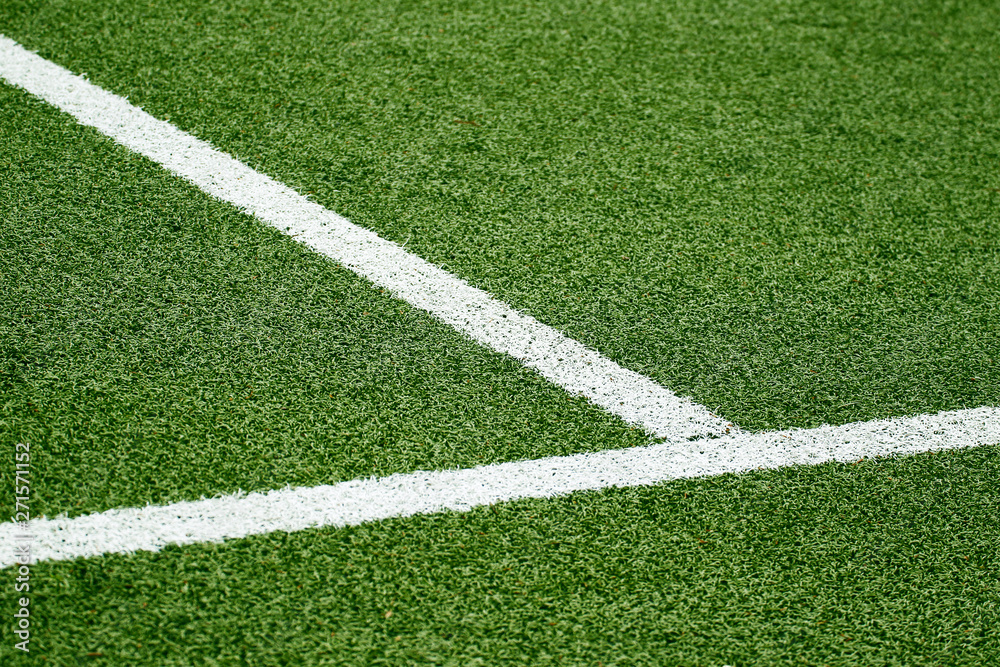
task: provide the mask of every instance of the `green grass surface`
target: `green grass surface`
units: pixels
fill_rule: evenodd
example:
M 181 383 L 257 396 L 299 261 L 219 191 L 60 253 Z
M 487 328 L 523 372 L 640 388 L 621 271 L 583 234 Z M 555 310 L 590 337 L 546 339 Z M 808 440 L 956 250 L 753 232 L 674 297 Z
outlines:
M 821 665 L 986 665 L 1000 662 L 1000 588 L 996 508 L 999 502 L 1000 448 L 989 448 L 850 465 L 838 464 L 671 483 L 660 487 L 577 494 L 556 500 L 509 503 L 470 512 L 388 521 L 347 529 L 280 533 L 228 543 L 36 567 L 37 651 L 54 664 L 137 665 L 377 665 Z M 0 646 L 0 656 L 11 657 L 10 646 Z
M 612 4 L 597 2 L 186 2 L 9 1 L 0 30 L 203 138 L 483 288 L 750 429 L 805 426 L 991 404 L 1000 396 L 999 263 L 1000 11 L 995 2 L 765 2 Z
M 599 2 L 425 2 L 5 0 L 0 7 L 0 32 L 168 120 L 589 345 L 750 429 L 805 426 L 1000 404 L 1000 10 L 994 2 Z M 134 554 L 37 565 L 32 569 L 32 655 L 15 654 L 9 631 L 0 632 L 0 663 L 143 665 L 217 664 L 686 665 L 985 665 L 1000 662 L 999 447 L 905 458 L 796 468 L 503 504 L 475 510 Z M 21 92 L 0 84 L 0 452 L 31 442 L 33 515 L 84 512 L 228 493 L 645 444 L 646 436 L 402 303 Z M 12 487 L 10 466 L 0 466 L 0 489 Z
M 646 435 L 542 379 L 512 359 L 490 352 L 289 239 L 218 202 L 19 91 L 0 86 L 0 398 L 0 444 L 9 452 L 17 441 L 32 443 L 34 514 L 77 513 L 293 485 L 310 485 L 418 469 L 438 469 L 648 443 Z M 0 484 L 13 489 L 12 468 L 0 468 Z

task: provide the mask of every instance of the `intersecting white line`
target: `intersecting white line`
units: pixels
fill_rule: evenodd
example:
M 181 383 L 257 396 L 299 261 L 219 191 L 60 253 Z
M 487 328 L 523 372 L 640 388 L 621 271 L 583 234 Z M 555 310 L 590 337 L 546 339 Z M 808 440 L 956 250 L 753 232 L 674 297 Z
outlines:
M 650 485 L 676 479 L 800 465 L 923 452 L 1000 443 L 1000 409 L 990 407 L 927 415 L 758 434 L 740 433 L 724 437 L 489 465 L 478 468 L 401 474 L 321 486 L 292 488 L 140 508 L 118 509 L 72 518 L 36 519 L 28 524 L 34 560 L 60 560 L 141 551 L 158 551 L 165 546 L 213 542 L 272 532 L 353 525 L 384 519 L 445 511 L 466 511 L 479 506 L 518 499 L 551 497 L 579 491 Z M 10 545 L 24 529 L 10 522 L 0 525 L 0 543 Z M 0 568 L 15 564 L 13 548 L 0 549 Z
M 40 98 L 186 180 L 207 193 L 233 205 L 343 265 L 409 303 L 428 312 L 487 347 L 513 357 L 572 394 L 580 395 L 629 423 L 644 427 L 651 435 L 672 441 L 724 434 L 736 428 L 697 403 L 677 395 L 643 375 L 624 368 L 582 344 L 495 299 L 491 295 L 344 218 L 165 121 L 158 120 L 120 97 L 29 51 L 0 34 L 0 77 Z
M 551 381 L 665 440 L 660 445 L 491 465 L 473 469 L 410 473 L 324 486 L 293 488 L 141 508 L 119 509 L 73 518 L 36 519 L 29 522 L 34 560 L 54 560 L 158 549 L 169 544 L 188 544 L 315 527 L 352 525 L 381 519 L 447 510 L 464 511 L 480 505 L 522 498 L 537 498 L 611 487 L 649 485 L 673 479 L 992 444 L 1000 444 L 1000 409 L 991 407 L 811 429 L 747 434 L 695 403 L 617 364 L 369 231 L 363 229 L 196 138 L 152 116 L 0 35 L 0 78 L 26 90 L 217 197 L 275 227 L 493 349 L 516 357 Z M 24 529 L 13 523 L 0 524 L 0 543 L 10 545 Z M 13 548 L 0 548 L 0 568 L 14 564 Z

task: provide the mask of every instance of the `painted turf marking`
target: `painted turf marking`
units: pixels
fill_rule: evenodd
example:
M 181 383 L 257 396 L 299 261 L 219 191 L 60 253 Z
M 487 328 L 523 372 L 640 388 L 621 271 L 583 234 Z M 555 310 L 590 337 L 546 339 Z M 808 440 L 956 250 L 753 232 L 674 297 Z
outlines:
M 540 498 L 618 486 L 638 486 L 691 477 L 1000 443 L 1000 408 L 986 408 L 805 430 L 746 434 L 696 404 L 613 362 L 378 236 L 359 227 L 166 122 L 155 119 L 122 99 L 43 59 L 0 34 L 0 77 L 44 100 L 213 195 L 275 227 L 493 349 L 515 357 L 551 381 L 668 441 L 645 447 L 500 464 L 471 469 L 393 475 L 389 477 L 120 510 L 77 517 L 32 520 L 33 556 L 42 561 L 160 549 L 169 544 L 179 545 L 326 526 L 341 526 L 447 510 L 464 511 L 481 505 L 524 498 Z M 11 544 L 18 525 L 0 524 L 0 542 Z M 0 568 L 13 565 L 11 550 L 0 551 Z
M 274 532 L 355 525 L 378 520 L 447 511 L 467 511 L 475 507 L 526 498 L 543 498 L 613 487 L 645 486 L 676 479 L 837 461 L 844 462 L 872 457 L 909 454 L 1000 443 L 1000 408 L 983 408 L 927 415 L 757 434 L 739 433 L 718 438 L 489 465 L 477 468 L 401 474 L 313 487 L 292 488 L 140 508 L 118 509 L 72 518 L 37 519 L 30 522 L 33 558 L 42 561 L 159 550 L 166 546 L 220 541 Z M 21 527 L 9 522 L 0 525 L 0 543 L 11 544 Z M 15 564 L 13 548 L 0 550 L 0 568 Z
M 423 309 L 486 347 L 512 356 L 573 395 L 581 395 L 630 424 L 643 426 L 653 436 L 676 442 L 729 432 L 737 428 L 690 399 L 680 397 L 644 376 L 621 366 L 556 330 L 512 308 L 453 275 L 362 228 L 165 121 L 158 120 L 119 97 L 30 52 L 8 38 L 0 34 L 0 77 L 49 103 L 210 194 L 278 229 L 418 308 Z

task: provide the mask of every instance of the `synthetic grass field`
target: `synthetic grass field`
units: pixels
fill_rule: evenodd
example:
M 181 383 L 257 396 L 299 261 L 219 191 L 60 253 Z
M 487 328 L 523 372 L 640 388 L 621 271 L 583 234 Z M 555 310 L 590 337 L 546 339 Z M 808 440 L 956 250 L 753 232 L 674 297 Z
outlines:
M 184 130 L 608 357 L 753 433 L 1000 405 L 1000 7 L 991 2 L 520 3 L 0 1 L 0 33 Z M 1000 442 L 911 456 L 747 472 L 509 502 L 453 512 L 32 565 L 30 655 L 4 630 L 3 664 L 201 665 L 206 664 L 1000 665 Z M 14 515 L 14 445 L 31 443 L 31 514 L 75 517 L 111 509 L 648 445 L 656 439 L 318 254 L 14 86 L 0 83 L 0 383 L 1 506 Z M 16 610 L 15 568 L 3 571 L 5 628 Z

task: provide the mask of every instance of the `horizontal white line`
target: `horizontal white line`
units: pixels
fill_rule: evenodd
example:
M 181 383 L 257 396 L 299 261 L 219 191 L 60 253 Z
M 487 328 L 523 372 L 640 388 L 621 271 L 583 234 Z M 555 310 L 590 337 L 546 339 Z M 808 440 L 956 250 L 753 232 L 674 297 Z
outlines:
M 470 469 L 413 473 L 313 487 L 293 488 L 141 508 L 119 509 L 72 518 L 41 519 L 30 522 L 33 557 L 40 561 L 158 550 L 169 544 L 181 545 L 245 537 L 277 531 L 295 531 L 326 526 L 342 526 L 448 510 L 465 511 L 478 506 L 519 499 L 550 497 L 583 490 L 650 485 L 674 479 L 783 467 L 994 444 L 1000 444 L 1000 409 L 988 407 L 914 417 L 854 423 L 842 426 L 751 434 L 743 433 L 719 438 L 499 464 Z M 0 544 L 0 568 L 14 564 L 13 539 L 24 530 L 13 523 L 0 524 Z
M 198 188 L 249 213 L 394 294 L 398 298 L 428 312 L 487 347 L 512 356 L 572 394 L 580 395 L 629 423 L 644 427 L 650 434 L 673 441 L 723 434 L 736 427 L 689 399 L 680 397 L 641 374 L 624 368 L 556 330 L 512 308 L 413 254 L 340 216 L 166 122 L 158 120 L 119 97 L 30 52 L 0 34 L 0 76 L 75 117 L 82 124 L 93 128 L 194 184 Z

